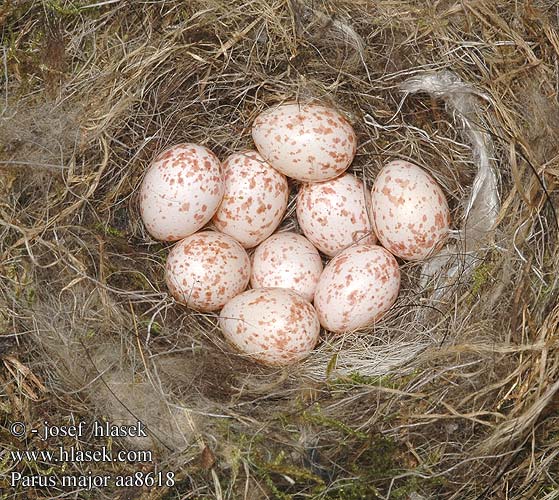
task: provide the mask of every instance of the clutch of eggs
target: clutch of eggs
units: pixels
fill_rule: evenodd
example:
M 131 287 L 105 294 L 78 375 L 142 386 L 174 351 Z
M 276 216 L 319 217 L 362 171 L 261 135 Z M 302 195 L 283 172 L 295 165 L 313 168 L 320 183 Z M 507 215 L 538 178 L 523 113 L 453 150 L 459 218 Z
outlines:
M 357 144 L 355 132 L 342 114 L 325 106 L 310 104 L 284 104 L 263 112 L 254 121 L 252 133 L 257 150 L 233 153 L 222 164 L 208 148 L 190 143 L 177 144 L 157 156 L 148 168 L 140 189 L 140 210 L 146 229 L 156 240 L 178 241 L 168 254 L 165 277 L 169 290 L 177 301 L 199 312 L 221 311 L 219 321 L 224 336 L 232 345 L 255 361 L 270 365 L 292 364 L 306 357 L 317 344 L 320 326 L 334 333 L 348 332 L 366 327 L 383 317 L 396 300 L 400 287 L 400 272 L 395 256 L 413 262 L 429 257 L 441 248 L 448 233 L 450 222 L 448 203 L 439 185 L 425 170 L 409 162 L 397 160 L 384 165 L 369 192 L 361 180 L 345 171 L 353 160 Z M 296 200 L 296 215 L 303 235 L 287 231 L 273 234 L 285 215 L 289 193 L 287 176 L 301 181 Z M 324 269 L 318 249 L 331 259 Z M 211 221 L 216 231 L 197 232 Z M 244 249 L 255 248 L 251 260 Z

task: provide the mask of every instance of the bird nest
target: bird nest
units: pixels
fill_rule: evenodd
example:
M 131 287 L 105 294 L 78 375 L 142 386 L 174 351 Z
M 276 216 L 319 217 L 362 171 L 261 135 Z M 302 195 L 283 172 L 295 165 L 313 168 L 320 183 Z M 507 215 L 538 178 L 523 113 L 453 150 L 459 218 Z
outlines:
M 0 97 L 0 346 L 2 358 L 2 485 L 9 498 L 206 498 L 210 499 L 555 498 L 556 489 L 559 371 L 558 241 L 559 123 L 558 90 L 559 26 L 555 2 L 434 2 L 378 0 L 125 1 L 9 0 L 0 7 L 2 54 Z M 152 240 L 141 225 L 137 188 L 154 155 L 176 142 L 195 142 L 211 148 L 220 158 L 252 146 L 250 128 L 255 117 L 270 105 L 292 101 L 328 103 L 346 115 L 356 130 L 359 146 L 350 170 L 369 186 L 388 160 L 402 158 L 418 163 L 436 178 L 448 197 L 454 226 L 447 247 L 426 262 L 402 264 L 402 294 L 387 316 L 372 326 L 340 337 L 323 333 L 318 348 L 302 363 L 286 368 L 261 367 L 231 350 L 220 334 L 216 315 L 193 312 L 173 301 L 164 284 L 164 264 L 171 245 Z M 152 457 L 142 462 L 16 460 L 12 451 L 59 448 L 150 450 Z M 128 437 L 58 436 L 42 441 L 38 434 L 15 435 L 14 421 L 29 429 L 81 422 L 127 425 L 141 421 L 148 435 Z M 172 473 L 172 483 L 115 485 L 116 475 Z M 85 477 L 111 475 L 111 481 L 93 493 L 77 483 L 63 486 L 62 476 Z M 282 227 L 297 231 L 294 185 Z M 17 477 L 55 477 L 47 488 L 13 481 Z

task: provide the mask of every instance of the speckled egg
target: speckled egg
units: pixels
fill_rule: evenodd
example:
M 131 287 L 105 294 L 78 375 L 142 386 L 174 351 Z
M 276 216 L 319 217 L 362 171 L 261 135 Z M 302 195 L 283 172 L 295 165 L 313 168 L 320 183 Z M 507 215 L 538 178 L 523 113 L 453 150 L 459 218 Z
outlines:
M 350 174 L 345 174 L 337 178 L 325 182 L 304 184 L 300 189 L 298 194 L 296 211 L 299 224 L 306 237 L 321 251 L 329 256 L 333 256 L 354 243 L 375 243 L 376 241 L 367 209 L 370 203 L 370 193 L 365 189 L 361 180 Z
M 322 105 L 290 103 L 263 111 L 255 120 L 252 129 L 253 139 L 258 150 L 273 167 L 287 176 L 303 181 L 314 182 L 334 178 L 347 169 L 355 156 L 357 143 L 356 135 L 352 127 L 342 114 L 335 110 Z
M 221 311 L 219 321 L 225 338 L 241 351 L 254 360 L 268 365 L 285 365 L 294 363 L 306 357 L 316 345 L 319 336 L 320 326 L 315 309 L 309 302 L 292 290 L 280 288 L 260 288 L 249 290 L 233 298 Z
M 377 236 L 382 245 L 395 255 L 401 258 L 414 261 L 423 259 L 439 250 L 448 235 L 450 223 L 450 215 L 447 201 L 440 187 L 430 175 L 415 164 L 405 161 L 397 160 L 389 163 L 381 170 L 373 184 L 371 206 L 373 225 Z
M 293 290 L 308 300 L 312 302 L 316 286 L 323 268 L 322 262 L 319 254 L 315 247 L 302 235 L 291 232 L 281 232 L 271 236 L 256 248 L 253 256 L 251 278 L 251 284 L 253 288 L 273 287 L 288 288 Z
M 257 151 L 248 151 L 239 153 L 235 153 L 228 157 L 223 164 L 223 171 L 225 186 L 223 199 L 213 219 L 214 224 L 217 229 L 233 237 L 247 249 L 255 246 L 271 235 L 280 223 L 286 210 L 289 192 L 287 178 L 265 162 Z
M 154 238 L 165 241 L 176 241 L 194 233 L 201 228 L 212 218 L 222 199 L 224 187 L 219 160 L 210 150 L 203 146 L 189 143 L 183 143 L 171 147 L 156 157 L 145 174 L 140 190 L 140 212 L 146 229 Z
M 195 310 L 206 312 L 219 310 L 231 299 L 246 289 L 250 276 L 250 261 L 246 252 L 239 243 L 227 235 L 212 231 L 203 231 L 190 236 L 177 243 L 172 249 L 167 259 L 165 274 L 167 285 L 174 298 L 179 302 Z
M 397 261 L 387 250 L 377 245 L 366 244 L 351 247 L 341 252 L 328 263 L 319 280 L 315 294 L 314 303 L 321 325 L 326 329 L 336 333 L 348 332 L 368 326 L 383 316 L 396 300 L 400 285 L 400 273 Z

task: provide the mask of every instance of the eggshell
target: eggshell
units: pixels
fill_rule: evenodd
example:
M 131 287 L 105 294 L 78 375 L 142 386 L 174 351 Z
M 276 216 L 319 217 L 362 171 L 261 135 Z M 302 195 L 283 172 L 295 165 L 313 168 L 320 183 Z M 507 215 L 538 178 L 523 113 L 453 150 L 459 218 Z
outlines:
M 382 245 L 395 255 L 407 260 L 421 260 L 438 251 L 444 243 L 449 231 L 450 221 L 449 207 L 444 194 L 434 179 L 425 171 L 413 163 L 398 160 L 388 163 L 380 172 L 375 180 L 372 190 L 371 210 L 375 232 Z
M 367 210 L 370 203 L 370 193 L 365 189 L 361 180 L 350 174 L 346 174 L 326 182 L 311 184 L 305 184 L 300 188 L 297 199 L 297 219 L 304 234 L 319 250 L 329 256 L 333 256 L 354 243 L 376 243 L 376 238 L 372 230 L 372 225 Z
M 357 143 L 355 132 L 347 120 L 337 111 L 321 105 L 292 103 L 281 105 L 263 112 L 255 119 L 252 129 L 253 139 L 258 150 L 272 166 L 287 176 L 303 181 L 323 181 L 337 176 L 347 169 L 355 156 Z
M 145 174 L 140 190 L 140 211 L 145 227 L 154 238 L 165 241 L 176 241 L 194 233 L 205 225 L 213 216 L 221 201 L 224 188 L 220 163 L 216 156 L 204 146 L 188 143 L 182 143 L 169 148 L 156 157 Z
M 235 297 L 222 309 L 219 320 L 225 338 L 241 351 L 249 355 L 251 359 L 268 365 L 285 365 L 294 363 L 306 357 L 316 345 L 319 336 L 320 326 L 315 309 L 310 303 L 294 291 L 281 288 L 259 288 L 249 290 Z
M 177 243 L 172 249 L 167 259 L 165 276 L 168 288 L 177 301 L 182 303 L 195 310 L 207 312 L 218 310 L 227 302 L 246 288 L 250 277 L 250 261 L 246 252 L 239 243 L 227 235 L 211 231 L 203 231 L 190 236 Z
M 289 192 L 287 179 L 263 160 L 259 153 L 255 151 L 247 151 L 240 153 L 235 153 L 228 157 L 223 164 L 223 170 L 225 185 L 224 197 L 213 219 L 214 224 L 217 229 L 233 237 L 247 249 L 255 246 L 271 235 L 280 223 L 286 210 Z
M 396 300 L 400 285 L 400 273 L 397 261 L 386 249 L 376 245 L 365 244 L 348 248 L 332 259 L 325 268 L 319 280 L 315 294 L 314 302 L 321 325 L 326 329 L 338 333 L 347 332 L 366 327 L 382 317 Z
M 291 232 L 281 232 L 271 236 L 256 248 L 253 256 L 251 278 L 251 284 L 253 288 L 273 287 L 288 288 L 293 290 L 309 301 L 313 300 L 314 292 L 323 268 L 322 262 L 319 254 L 315 247 L 302 235 Z

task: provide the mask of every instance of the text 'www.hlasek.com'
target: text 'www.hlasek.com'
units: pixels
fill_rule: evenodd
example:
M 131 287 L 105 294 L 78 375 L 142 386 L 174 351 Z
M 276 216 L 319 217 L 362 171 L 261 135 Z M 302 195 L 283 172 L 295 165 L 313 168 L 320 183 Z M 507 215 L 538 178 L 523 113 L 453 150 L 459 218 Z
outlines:
M 10 433 L 21 440 L 36 436 L 44 447 L 39 446 L 8 450 L 7 460 L 11 460 L 8 482 L 11 488 L 39 488 L 52 487 L 88 490 L 110 486 L 123 487 L 172 487 L 175 483 L 175 472 L 156 470 L 153 465 L 153 451 L 144 449 L 113 449 L 113 438 L 148 438 L 147 430 L 142 422 L 138 421 L 132 425 L 117 425 L 107 422 L 95 421 L 88 425 L 84 420 L 74 425 L 52 425 L 46 421 L 38 428 L 29 428 L 24 422 L 11 422 Z M 81 465 L 89 463 L 139 464 L 136 472 L 102 474 L 83 471 L 81 467 L 71 467 L 72 464 Z M 66 438 L 72 444 L 51 446 L 52 442 Z M 89 442 L 85 438 L 97 440 L 97 444 Z M 77 472 L 71 474 L 72 468 Z

